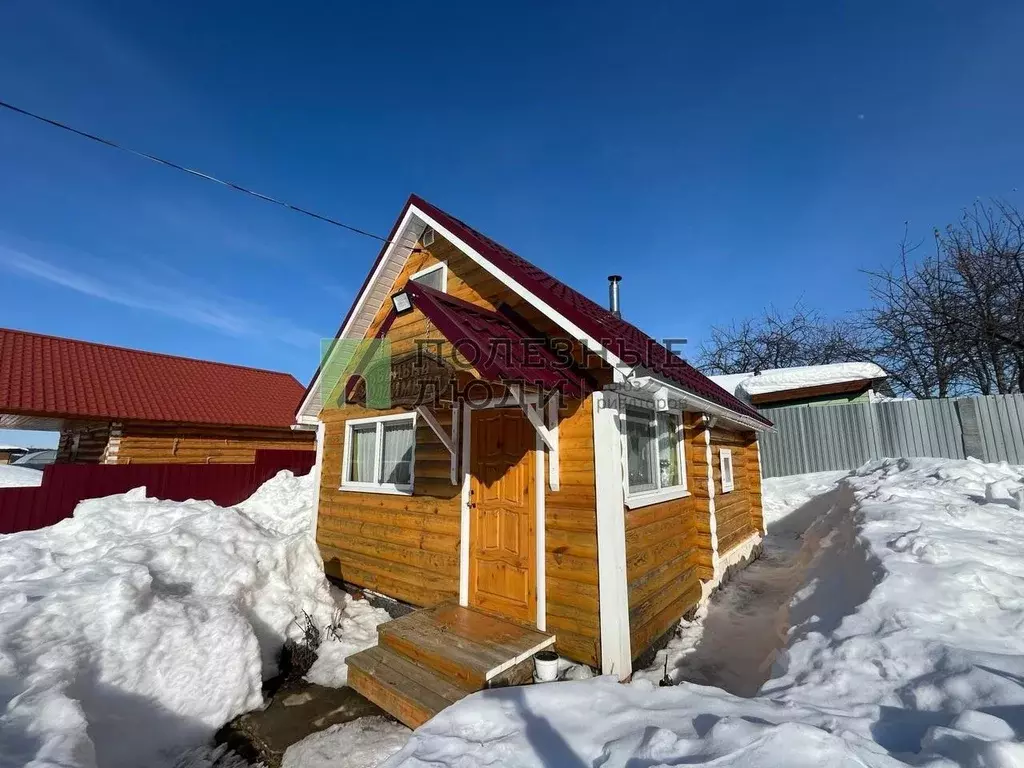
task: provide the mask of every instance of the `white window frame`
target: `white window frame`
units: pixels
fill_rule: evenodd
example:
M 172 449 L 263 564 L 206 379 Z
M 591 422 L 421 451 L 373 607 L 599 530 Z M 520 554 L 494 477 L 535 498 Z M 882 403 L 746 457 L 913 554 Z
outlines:
M 440 262 L 423 269 L 409 276 L 409 281 L 414 281 L 424 276 L 440 270 L 442 273 L 442 282 L 441 291 L 447 293 L 448 273 L 448 267 L 446 262 Z
M 727 493 L 734 490 L 734 469 L 733 458 L 731 449 L 723 448 L 719 448 L 720 466 L 720 481 L 722 493 Z M 726 465 L 728 462 L 728 483 L 726 480 Z
M 689 496 L 684 446 L 685 438 L 683 412 L 675 410 L 658 410 L 653 403 L 640 403 L 635 401 L 624 403 L 621 413 L 621 456 L 623 472 L 622 479 L 625 505 L 629 510 Z M 677 430 L 678 439 L 676 443 L 680 473 L 680 483 L 673 486 L 638 492 L 630 492 L 629 483 L 629 471 L 626 423 L 627 419 L 626 406 L 651 411 L 654 430 L 655 457 L 659 456 L 657 443 L 658 437 L 658 414 L 676 416 L 678 425 Z M 656 472 L 656 479 L 660 484 L 660 473 Z
M 381 416 L 352 419 L 345 421 L 345 434 L 343 456 L 341 491 L 349 491 L 401 495 L 413 495 L 415 480 L 415 466 L 417 415 L 413 412 Z M 410 483 L 406 485 L 379 482 L 383 455 L 383 433 L 385 424 L 402 420 L 410 421 L 413 429 L 413 448 L 410 463 Z M 375 452 L 374 465 L 377 482 L 356 482 L 349 479 L 351 471 L 350 458 L 353 427 L 376 424 Z

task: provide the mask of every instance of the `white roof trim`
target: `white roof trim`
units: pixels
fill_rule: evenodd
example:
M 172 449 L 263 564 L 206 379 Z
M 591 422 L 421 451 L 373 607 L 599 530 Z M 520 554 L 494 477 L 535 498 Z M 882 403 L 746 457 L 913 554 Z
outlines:
M 395 283 L 425 226 L 422 219 L 418 219 L 414 213 L 414 209 L 411 205 L 396 230 L 396 234 L 376 268 L 365 288 L 356 299 L 355 308 L 339 335 L 340 340 L 354 337 L 363 338 L 380 308 L 390 295 Z M 297 422 L 301 424 L 316 423 L 323 406 L 323 394 L 320 389 L 320 381 L 327 361 L 322 361 L 315 380 L 298 411 Z

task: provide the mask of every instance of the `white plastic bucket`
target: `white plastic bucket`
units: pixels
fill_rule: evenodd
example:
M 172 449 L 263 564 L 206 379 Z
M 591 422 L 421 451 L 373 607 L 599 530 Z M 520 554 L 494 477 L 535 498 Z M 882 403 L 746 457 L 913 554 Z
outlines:
M 549 682 L 557 680 L 558 674 L 558 656 L 554 651 L 544 650 L 534 655 L 535 671 L 535 677 L 538 682 Z

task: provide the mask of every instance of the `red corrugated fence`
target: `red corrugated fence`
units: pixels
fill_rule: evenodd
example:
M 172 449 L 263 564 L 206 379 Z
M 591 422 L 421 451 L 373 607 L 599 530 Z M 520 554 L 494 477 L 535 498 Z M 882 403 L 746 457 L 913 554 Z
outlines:
M 51 525 L 71 515 L 79 501 L 122 493 L 144 485 L 150 497 L 178 501 L 192 499 L 209 500 L 221 506 L 231 506 L 247 498 L 261 485 L 281 470 L 290 470 L 298 476 L 309 472 L 315 460 L 315 452 L 307 450 L 258 450 L 253 464 L 155 464 L 97 465 L 75 464 L 51 465 L 44 470 L 42 484 L 38 487 L 0 488 L 0 534 L 36 529 Z

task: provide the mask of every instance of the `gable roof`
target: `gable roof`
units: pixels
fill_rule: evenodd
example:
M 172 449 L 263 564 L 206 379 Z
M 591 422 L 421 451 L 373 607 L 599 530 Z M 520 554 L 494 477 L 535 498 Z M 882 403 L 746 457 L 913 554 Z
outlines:
M 232 426 L 287 428 L 294 423 L 294 412 L 302 397 L 302 385 L 290 374 L 161 354 L 9 329 L 0 329 L 0 414 L 11 414 L 122 421 L 155 421 Z
M 389 296 L 400 269 L 391 268 L 390 282 L 385 271 L 389 265 L 386 257 L 393 249 L 401 250 L 406 257 L 427 224 L 435 225 L 474 251 L 501 274 L 520 286 L 597 342 L 620 361 L 634 361 L 657 377 L 716 406 L 768 427 L 772 424 L 755 409 L 724 390 L 683 360 L 634 326 L 505 247 L 417 195 L 410 195 L 388 238 L 392 243 L 383 247 L 338 332 L 337 339 L 347 332 L 358 334 L 359 313 L 370 290 L 377 290 L 382 300 Z M 322 366 L 311 381 L 303 398 L 303 407 L 311 400 Z

